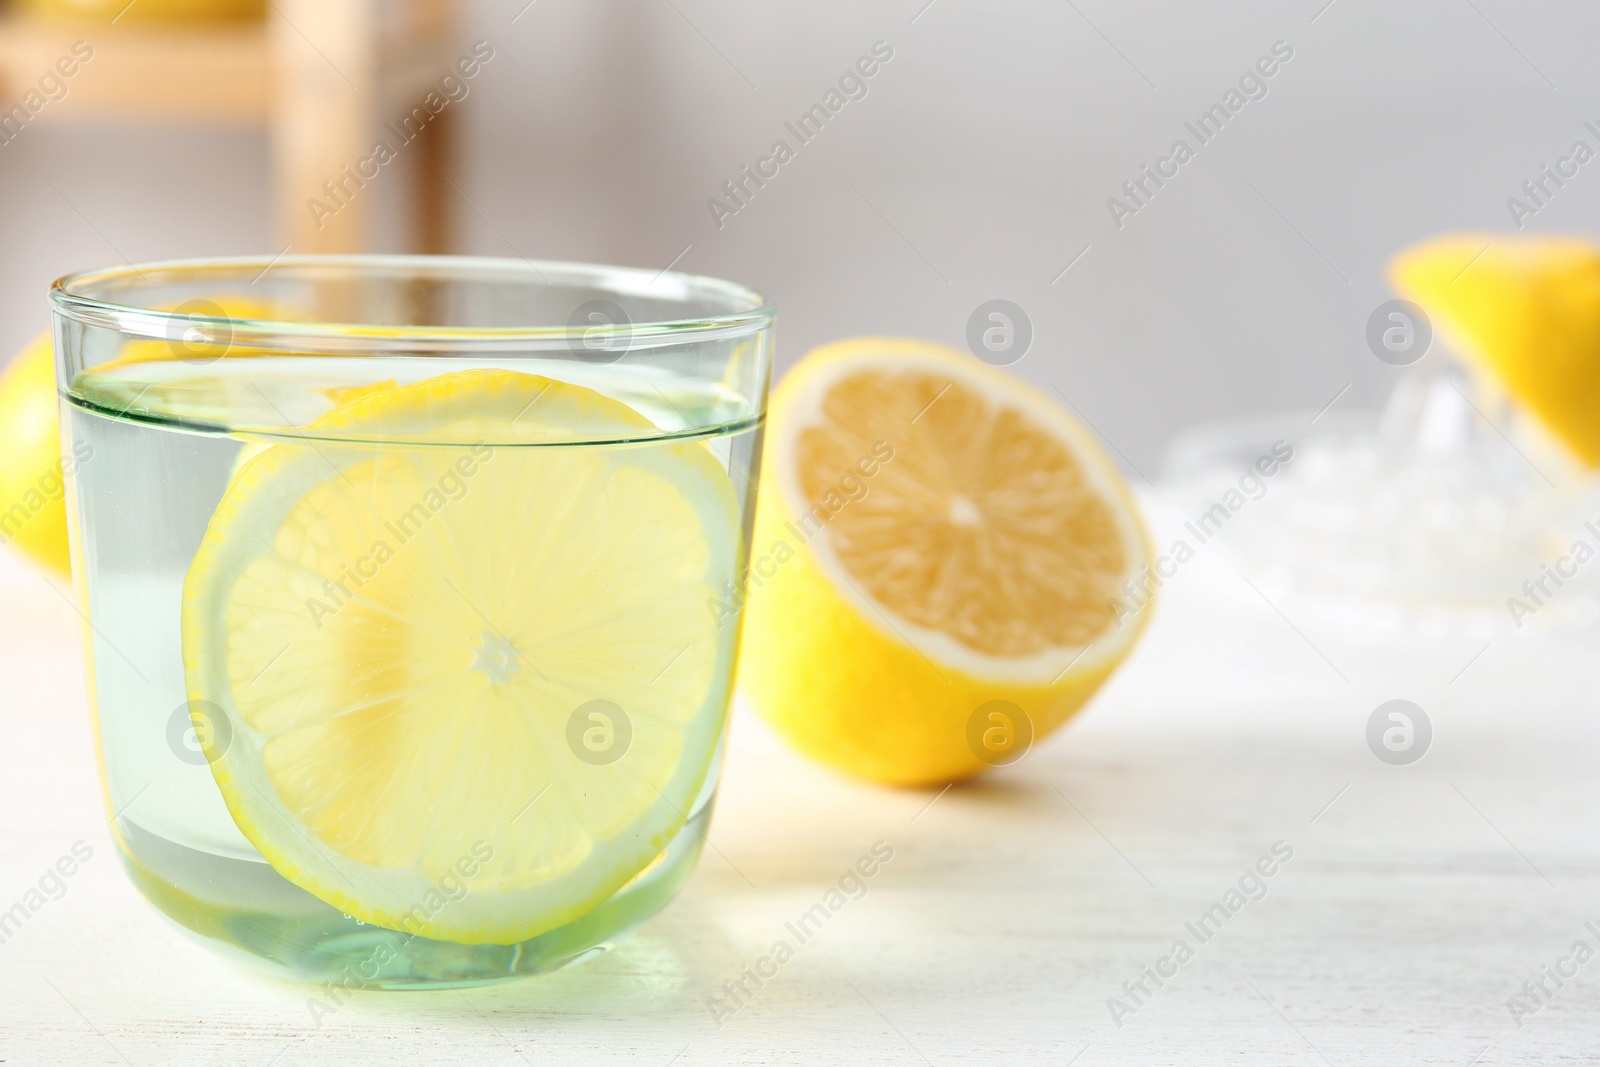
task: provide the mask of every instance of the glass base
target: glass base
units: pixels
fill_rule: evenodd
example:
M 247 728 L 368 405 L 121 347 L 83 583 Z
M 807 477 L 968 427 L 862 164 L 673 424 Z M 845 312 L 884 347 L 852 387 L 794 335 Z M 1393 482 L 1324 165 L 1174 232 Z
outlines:
M 709 795 L 666 849 L 653 862 L 607 900 L 576 920 L 514 945 L 470 945 L 438 941 L 361 922 L 303 891 L 263 862 L 226 858 L 167 841 L 123 817 L 115 834 L 124 865 L 143 895 L 178 926 L 222 953 L 275 975 L 322 985 L 337 1002 L 340 989 L 435 989 L 481 985 L 554 971 L 605 951 L 610 941 L 652 916 L 675 896 L 689 876 L 702 849 L 714 799 Z

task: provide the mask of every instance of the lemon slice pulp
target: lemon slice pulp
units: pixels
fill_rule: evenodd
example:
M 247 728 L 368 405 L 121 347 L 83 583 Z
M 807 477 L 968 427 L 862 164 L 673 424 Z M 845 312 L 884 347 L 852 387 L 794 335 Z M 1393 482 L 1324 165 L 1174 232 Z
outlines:
M 182 638 L 191 709 L 223 720 L 205 739 L 214 776 L 238 827 L 280 875 L 359 920 L 444 941 L 507 944 L 528 939 L 585 913 L 645 868 L 683 826 L 712 765 L 726 708 L 733 642 L 706 604 L 737 573 L 739 510 L 724 469 L 700 442 L 647 442 L 657 429 L 633 409 L 591 390 L 529 374 L 474 369 L 362 394 L 246 461 L 230 483 L 186 577 Z M 636 444 L 570 447 L 573 433 Z

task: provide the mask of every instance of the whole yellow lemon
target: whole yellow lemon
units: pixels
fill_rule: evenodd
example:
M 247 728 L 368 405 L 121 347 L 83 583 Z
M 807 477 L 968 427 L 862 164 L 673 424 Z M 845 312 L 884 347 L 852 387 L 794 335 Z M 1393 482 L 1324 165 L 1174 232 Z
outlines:
M 47 332 L 28 346 L 0 375 L 0 542 L 15 547 L 61 575 L 70 575 L 62 452 L 51 338 Z

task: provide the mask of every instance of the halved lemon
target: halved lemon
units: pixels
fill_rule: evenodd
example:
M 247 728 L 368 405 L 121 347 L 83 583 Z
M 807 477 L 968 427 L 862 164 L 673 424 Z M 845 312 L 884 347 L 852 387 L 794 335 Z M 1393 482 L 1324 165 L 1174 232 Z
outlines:
M 710 772 L 725 715 L 734 642 L 705 605 L 735 575 L 740 556 L 739 509 L 725 471 L 703 443 L 666 440 L 633 409 L 586 388 L 512 371 L 469 370 L 358 396 L 246 462 L 229 485 L 187 575 L 183 609 L 184 656 L 191 707 L 221 792 L 240 830 L 283 877 L 359 920 L 444 941 L 507 944 L 525 940 L 585 913 L 645 868 L 683 826 Z M 621 443 L 572 447 L 573 436 Z
M 1589 468 L 1600 467 L 1600 246 L 1590 239 L 1568 235 L 1463 234 L 1442 236 L 1405 250 L 1391 263 L 1391 276 L 1400 293 L 1421 305 L 1463 356 L 1528 410 L 1538 422 Z
M 1011 760 L 1078 709 L 1129 651 L 1150 613 L 1125 610 L 1124 582 L 1140 577 L 1149 555 L 1143 529 L 1123 479 L 1087 431 L 1059 405 L 1023 382 L 952 349 L 917 340 L 862 338 L 818 348 L 788 374 L 773 397 L 747 600 L 740 682 L 759 712 L 802 752 L 861 777 L 898 784 L 944 783 Z

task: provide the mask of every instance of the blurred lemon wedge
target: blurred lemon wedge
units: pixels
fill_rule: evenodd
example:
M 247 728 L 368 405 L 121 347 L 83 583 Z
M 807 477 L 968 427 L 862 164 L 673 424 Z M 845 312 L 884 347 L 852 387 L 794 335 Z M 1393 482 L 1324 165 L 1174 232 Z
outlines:
M 1391 276 L 1399 294 L 1419 304 L 1463 356 L 1502 385 L 1504 389 L 1589 468 L 1600 466 L 1600 246 L 1575 236 L 1465 235 L 1444 236 L 1403 251 L 1391 264 Z
M 451 942 L 512 944 L 559 926 L 596 906 L 646 867 L 682 828 L 710 771 L 726 708 L 733 642 L 720 640 L 706 601 L 733 576 L 740 554 L 738 508 L 725 472 L 703 444 L 664 442 L 623 447 L 563 447 L 576 434 L 641 439 L 659 431 L 634 409 L 589 389 L 519 372 L 469 369 L 402 386 L 354 392 L 346 403 L 249 459 L 231 480 L 187 575 L 183 607 L 183 654 L 193 715 L 221 717 L 203 736 L 215 779 L 239 829 L 283 877 L 361 921 Z M 573 717 L 597 705 L 606 715 L 582 717 L 583 741 L 574 742 Z M 439 888 L 465 885 L 459 899 Z
M 1149 558 L 1145 534 L 1123 479 L 1085 428 L 1051 398 L 963 353 L 914 339 L 859 338 L 816 349 L 787 375 L 773 396 L 751 568 L 740 684 L 760 713 L 800 751 L 851 774 L 888 783 L 913 785 L 949 782 L 1020 757 L 1027 743 L 1060 725 L 1085 702 L 1132 648 L 1149 612 L 1124 617 L 1115 606 Z

